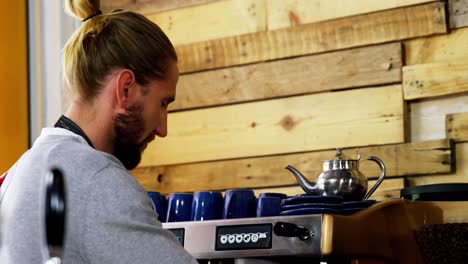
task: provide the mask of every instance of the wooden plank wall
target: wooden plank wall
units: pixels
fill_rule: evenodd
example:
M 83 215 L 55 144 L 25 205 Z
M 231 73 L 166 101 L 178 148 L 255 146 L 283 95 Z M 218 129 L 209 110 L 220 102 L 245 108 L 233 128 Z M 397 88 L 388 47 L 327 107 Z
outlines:
M 140 166 L 132 172 L 147 190 L 157 190 L 164 193 L 237 188 L 254 188 L 256 192 L 278 191 L 292 195 L 301 192 L 292 175 L 283 168 L 290 163 L 312 179 L 319 174 L 321 160 L 333 158 L 334 149 L 340 147 L 349 156 L 354 156 L 358 150 L 365 157 L 371 155 L 380 157 L 387 165 L 389 176 L 373 198 L 384 199 L 399 196 L 399 190 L 405 186 L 444 182 L 468 182 L 468 145 L 467 141 L 468 87 L 465 72 L 468 55 L 468 35 L 467 20 L 468 0 L 396 0 L 386 1 L 364 0 L 184 0 L 172 1 L 126 0 L 114 1 L 101 1 L 104 9 L 121 8 L 141 12 L 162 27 L 173 42 L 179 56 L 180 75 L 176 101 L 170 108 L 167 138 L 157 140 L 147 148 Z M 364 174 L 374 180 L 378 174 L 378 167 L 373 163 L 363 161 L 360 166 Z

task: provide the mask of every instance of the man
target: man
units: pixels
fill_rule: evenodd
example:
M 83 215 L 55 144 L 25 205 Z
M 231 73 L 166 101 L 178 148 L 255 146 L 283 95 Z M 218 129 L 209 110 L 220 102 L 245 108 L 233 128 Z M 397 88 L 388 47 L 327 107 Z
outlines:
M 145 191 L 128 171 L 136 167 L 140 161 L 143 150 L 156 136 L 163 137 L 167 135 L 167 107 L 175 98 L 178 78 L 177 57 L 169 40 L 155 24 L 142 16 L 131 12 L 120 11 L 102 15 L 96 0 L 67 0 L 70 13 L 84 21 L 81 26 L 68 42 L 64 50 L 64 74 L 68 85 L 73 91 L 73 101 L 67 113 L 60 118 L 53 128 L 45 128 L 30 150 L 25 153 L 9 170 L 0 190 L 0 215 L 1 219 L 0 254 L 0 263 L 42 263 L 47 257 L 43 250 L 45 245 L 43 220 L 44 178 L 51 168 L 56 167 L 62 170 L 65 177 L 67 196 L 67 217 L 63 263 L 197 263 L 181 246 L 173 234 L 163 229 L 154 212 Z

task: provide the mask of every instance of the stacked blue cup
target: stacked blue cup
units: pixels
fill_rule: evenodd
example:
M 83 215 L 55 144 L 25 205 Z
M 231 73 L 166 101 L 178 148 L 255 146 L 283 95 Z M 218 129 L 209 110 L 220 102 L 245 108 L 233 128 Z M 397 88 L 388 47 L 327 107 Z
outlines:
M 278 197 L 280 200 L 288 198 L 287 197 L 287 195 L 283 193 L 265 192 L 267 193 L 260 193 L 259 198 L 266 197 Z
M 157 214 L 158 216 L 158 220 L 161 222 L 165 222 L 166 220 L 167 205 L 167 201 L 165 196 L 158 192 L 149 191 L 148 194 L 149 198 L 150 198 L 153 209 Z
M 256 208 L 256 216 L 259 217 L 277 216 L 280 215 L 281 207 L 281 199 L 277 197 L 273 197 L 263 196 L 264 197 L 260 197 L 257 199 Z
M 186 193 L 171 193 L 169 197 L 167 213 L 166 222 L 175 222 L 190 221 L 191 217 L 192 205 L 193 195 Z
M 246 218 L 251 217 L 255 217 L 256 213 L 255 211 L 256 209 L 256 198 L 254 192 L 250 189 L 232 189 L 225 192 L 224 204 L 222 218 L 225 219 Z
M 226 191 L 224 199 L 221 193 L 216 191 L 200 191 L 193 194 L 187 193 L 170 193 L 166 211 L 160 205 L 164 205 L 162 200 L 163 196 L 156 192 L 148 192 L 153 201 L 153 208 L 158 212 L 159 218 L 165 222 L 198 221 L 202 221 L 222 219 L 230 219 L 256 217 L 275 216 L 279 215 L 281 207 L 281 199 L 286 198 L 286 195 L 281 193 L 261 193 L 257 200 L 252 189 L 232 189 Z M 167 214 L 160 213 L 161 210 Z
M 221 192 L 209 191 L 202 191 L 200 192 L 195 192 L 193 196 L 192 209 L 192 214 L 191 221 L 201 221 L 221 219 L 222 214 L 223 198 Z

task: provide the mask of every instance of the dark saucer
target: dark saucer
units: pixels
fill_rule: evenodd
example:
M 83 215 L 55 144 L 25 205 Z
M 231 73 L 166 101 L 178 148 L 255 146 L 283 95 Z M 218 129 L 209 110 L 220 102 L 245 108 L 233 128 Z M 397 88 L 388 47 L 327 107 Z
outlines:
M 282 200 L 282 204 L 283 206 L 309 203 L 317 203 L 336 204 L 340 204 L 344 201 L 342 197 L 334 196 L 325 196 L 305 195 L 301 195 L 293 197 Z
M 279 214 L 282 216 L 299 215 L 318 214 L 341 214 L 340 211 L 341 210 L 337 210 L 329 208 L 302 208 L 300 209 L 296 209 L 283 211 Z
M 298 204 L 286 205 L 281 208 L 281 211 L 291 210 L 305 208 L 327 208 L 340 210 L 345 208 L 342 204 L 338 204 L 322 203 L 304 203 L 302 204 Z

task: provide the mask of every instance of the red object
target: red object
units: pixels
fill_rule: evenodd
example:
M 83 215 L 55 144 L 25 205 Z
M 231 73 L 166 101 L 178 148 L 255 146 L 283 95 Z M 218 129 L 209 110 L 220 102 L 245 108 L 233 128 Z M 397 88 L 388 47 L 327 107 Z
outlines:
M 8 173 L 8 171 L 6 172 L 1 176 L 0 177 L 0 186 L 1 186 L 6 177 Z

